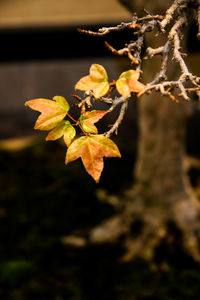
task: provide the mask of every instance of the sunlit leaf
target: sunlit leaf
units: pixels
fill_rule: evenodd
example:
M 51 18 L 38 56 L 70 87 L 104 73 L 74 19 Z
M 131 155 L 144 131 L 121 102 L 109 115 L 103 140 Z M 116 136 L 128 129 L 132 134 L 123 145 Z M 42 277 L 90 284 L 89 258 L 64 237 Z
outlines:
M 76 135 L 76 131 L 74 127 L 72 126 L 68 126 L 70 127 L 67 127 L 65 131 L 63 136 L 64 138 L 65 143 L 69 148 L 69 146 Z
M 145 86 L 145 85 L 138 81 L 138 80 L 140 76 L 140 72 L 136 70 L 129 70 L 127 71 L 122 73 L 119 78 L 116 82 L 116 87 L 119 93 L 126 98 L 130 97 L 132 91 L 138 93 L 144 90 Z
M 68 163 L 77 159 L 80 157 L 86 170 L 93 178 L 98 183 L 104 166 L 103 157 L 122 157 L 117 146 L 113 141 L 103 135 L 90 135 L 88 136 L 84 136 L 77 139 L 70 145 L 67 151 L 65 163 L 68 164 Z
M 75 86 L 75 89 L 78 89 L 84 91 L 92 90 L 95 97 L 96 98 L 98 98 L 107 94 L 109 90 L 110 85 L 109 85 L 107 73 L 103 66 L 102 66 L 98 64 L 92 64 L 92 66 L 90 68 L 89 75 L 82 77 Z
M 63 137 L 66 144 L 68 147 L 71 143 L 76 134 L 76 132 L 74 128 L 69 121 L 62 121 L 51 131 L 50 131 L 46 138 L 47 142 L 49 140 L 56 140 L 62 137 Z
M 108 80 L 107 72 L 106 71 L 104 67 L 98 64 L 93 64 L 90 69 L 90 78 L 95 81 L 98 82 L 105 81 L 103 80 Z
M 64 97 L 60 96 L 56 96 L 51 100 L 41 98 L 30 100 L 26 102 L 25 101 L 25 106 L 29 106 L 32 109 L 41 112 L 41 114 L 38 118 L 35 124 L 35 129 L 44 130 L 50 130 L 63 120 L 69 110 L 70 107 L 68 103 Z
M 94 123 L 98 122 L 108 111 L 92 110 L 93 111 L 88 111 L 86 112 L 82 115 L 81 116 L 79 120 L 80 120 L 80 124 L 84 131 L 88 133 L 92 133 L 96 134 L 99 132 L 94 124 Z

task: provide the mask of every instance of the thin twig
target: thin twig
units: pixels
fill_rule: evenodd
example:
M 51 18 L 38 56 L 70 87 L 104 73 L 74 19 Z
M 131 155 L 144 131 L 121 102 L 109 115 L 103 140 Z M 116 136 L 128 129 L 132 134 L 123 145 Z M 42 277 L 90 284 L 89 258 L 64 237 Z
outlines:
M 160 15 L 153 15 L 144 9 L 145 16 L 139 17 L 135 13 L 131 22 L 124 23 L 114 26 L 101 28 L 96 32 L 79 29 L 80 32 L 97 36 L 103 36 L 113 31 L 128 29 L 133 30 L 134 40 L 126 43 L 124 47 L 118 50 L 107 42 L 105 42 L 106 45 L 111 52 L 118 55 L 125 55 L 130 59 L 131 64 L 135 64 L 137 70 L 141 70 L 143 59 L 150 59 L 157 55 L 161 55 L 160 67 L 158 71 L 151 82 L 146 84 L 145 88 L 136 95 L 139 97 L 154 90 L 160 92 L 163 96 L 167 96 L 173 101 L 178 102 L 181 98 L 187 101 L 191 100 L 188 93 L 195 92 L 199 95 L 200 89 L 200 77 L 194 75 L 190 72 L 184 59 L 185 55 L 181 51 L 181 39 L 183 36 L 183 28 L 187 23 L 187 18 L 186 9 L 189 8 L 196 11 L 196 18 L 199 26 L 198 35 L 200 39 L 200 0 L 174 0 L 170 8 L 166 12 L 164 16 Z M 102 97 L 97 100 L 100 101 L 111 106 L 109 110 L 112 111 L 116 106 L 121 105 L 120 113 L 116 121 L 110 130 L 104 134 L 109 137 L 112 133 L 116 132 L 124 116 L 127 107 L 128 99 L 125 99 L 123 96 L 114 98 L 110 97 Z M 142 57 L 143 50 L 145 46 L 144 41 L 146 37 L 144 36 L 155 29 L 157 29 L 157 34 L 162 34 L 167 30 L 168 32 L 167 39 L 164 44 L 154 49 L 149 46 L 146 50 L 146 56 Z M 179 77 L 168 81 L 167 76 L 169 68 L 169 57 L 173 57 L 180 72 Z M 176 94 L 180 98 L 178 100 Z M 85 101 L 81 103 L 85 105 Z
M 105 27 L 101 28 L 96 32 L 90 30 L 86 30 L 78 28 L 77 30 L 81 33 L 87 34 L 95 36 L 103 36 L 113 31 L 117 31 L 122 30 L 126 28 L 132 24 L 132 22 L 125 23 L 123 22 L 120 24 L 115 26 L 109 27 Z
M 166 80 L 167 76 L 167 66 L 168 62 L 169 52 L 171 48 L 171 42 L 169 41 L 167 41 L 165 45 L 160 47 L 156 49 L 149 50 L 148 53 L 152 58 L 154 55 L 161 54 L 162 56 L 162 58 L 160 70 L 156 75 L 152 82 L 151 81 L 150 85 L 153 85 L 160 82 L 164 80 Z
M 117 119 L 113 125 L 112 125 L 111 129 L 107 132 L 105 134 L 106 137 L 110 137 L 112 134 L 113 133 L 115 132 L 116 135 L 118 132 L 118 128 L 121 123 L 123 119 L 128 106 L 128 101 L 124 101 L 126 102 L 122 103 L 119 115 Z

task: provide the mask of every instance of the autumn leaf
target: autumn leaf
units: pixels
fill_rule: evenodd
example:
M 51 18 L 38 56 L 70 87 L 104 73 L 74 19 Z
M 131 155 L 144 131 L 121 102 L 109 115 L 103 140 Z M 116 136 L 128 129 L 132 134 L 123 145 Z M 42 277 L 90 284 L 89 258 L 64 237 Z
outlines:
M 98 122 L 108 111 L 92 110 L 93 111 L 88 111 L 81 115 L 79 120 L 80 122 L 80 124 L 84 131 L 88 133 L 92 133 L 97 134 L 98 132 L 98 131 L 94 123 Z
M 54 128 L 57 124 L 63 120 L 69 110 L 70 107 L 68 103 L 64 97 L 60 96 L 55 96 L 52 100 L 44 99 L 42 98 L 30 100 L 26 102 L 25 101 L 25 106 L 29 106 L 32 109 L 41 112 L 41 114 L 38 118 L 36 122 L 34 127 L 35 129 L 44 130 L 50 130 Z
M 68 163 L 77 159 L 81 157 L 84 166 L 86 170 L 93 178 L 98 183 L 104 166 L 103 157 L 122 157 L 117 146 L 112 140 L 103 135 L 90 135 L 88 136 L 84 136 L 77 139 L 70 145 L 67 151 L 65 163 L 68 164 Z
M 145 89 L 145 85 L 138 81 L 138 80 L 140 76 L 140 71 L 134 70 L 129 70 L 127 71 L 122 73 L 119 78 L 116 82 L 116 87 L 119 93 L 126 98 L 130 97 L 132 91 L 138 93 Z
M 75 90 L 76 89 L 84 91 L 92 90 L 95 97 L 96 98 L 98 98 L 107 94 L 109 90 L 109 85 L 107 73 L 103 66 L 102 66 L 98 64 L 92 64 L 90 68 L 89 75 L 82 77 L 75 86 Z
M 74 128 L 68 120 L 65 121 L 61 121 L 52 131 L 50 131 L 46 138 L 46 141 L 52 140 L 56 140 L 62 137 L 63 137 L 66 144 L 68 147 L 71 143 L 76 134 L 75 128 Z

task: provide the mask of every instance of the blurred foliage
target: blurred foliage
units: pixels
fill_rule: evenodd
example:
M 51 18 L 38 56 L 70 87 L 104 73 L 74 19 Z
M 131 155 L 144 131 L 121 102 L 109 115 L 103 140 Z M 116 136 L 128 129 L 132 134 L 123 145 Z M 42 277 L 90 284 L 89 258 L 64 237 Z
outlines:
M 89 245 L 83 248 L 75 248 L 67 246 L 62 243 L 62 238 L 72 233 L 86 236 L 89 229 L 114 213 L 113 209 L 110 205 L 97 201 L 97 189 L 102 188 L 118 195 L 132 183 L 132 166 L 135 158 L 129 153 L 135 151 L 134 147 L 127 152 L 121 142 L 122 159 L 118 160 L 116 168 L 116 159 L 106 160 L 104 173 L 98 187 L 86 174 L 79 161 L 65 167 L 64 162 L 64 156 L 65 148 L 58 143 L 39 142 L 26 149 L 11 152 L 1 151 L 0 160 L 0 282 L 0 299 L 7 300 L 111 300 L 139 299 L 166 300 L 198 299 L 200 292 L 200 266 L 196 263 L 183 251 L 179 232 L 174 228 L 173 224 L 169 224 L 169 236 L 156 251 L 154 261 L 150 263 L 137 259 L 128 263 L 123 263 L 120 258 L 124 252 L 122 240 L 117 244 L 108 244 L 95 246 Z M 196 176 L 200 176 L 200 171 Z

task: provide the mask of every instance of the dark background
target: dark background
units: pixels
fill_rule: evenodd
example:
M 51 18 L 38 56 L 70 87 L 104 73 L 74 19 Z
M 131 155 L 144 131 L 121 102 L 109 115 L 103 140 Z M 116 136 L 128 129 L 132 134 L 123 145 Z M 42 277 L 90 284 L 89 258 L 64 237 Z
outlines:
M 86 74 L 92 62 L 104 65 L 112 79 L 116 78 L 128 64 L 127 59 L 115 57 L 105 48 L 103 38 L 91 37 L 78 33 L 75 27 L 55 27 L 50 28 L 35 28 L 0 31 L 1 50 L 0 63 L 0 94 L 1 98 L 0 129 L 1 146 L 0 157 L 0 300 L 89 300 L 162 299 L 198 299 L 200 294 L 200 267 L 182 250 L 180 233 L 169 223 L 170 238 L 163 241 L 157 250 L 153 261 L 149 263 L 139 259 L 124 264 L 121 259 L 124 252 L 123 239 L 115 244 L 93 245 L 77 248 L 65 244 L 64 237 L 73 234 L 86 237 L 90 229 L 115 213 L 111 205 L 99 201 L 97 196 L 101 189 L 113 194 L 121 195 L 133 182 L 133 169 L 136 153 L 138 131 L 137 124 L 137 107 L 135 102 L 130 103 L 129 111 L 115 140 L 122 154 L 122 159 L 105 159 L 105 168 L 99 185 L 96 185 L 86 173 L 79 160 L 67 166 L 64 165 L 65 147 L 61 142 L 44 142 L 43 134 L 33 132 L 33 125 L 38 114 L 24 108 L 23 103 L 33 97 L 43 97 L 50 98 L 57 94 L 69 97 L 77 80 Z M 199 111 L 197 106 L 196 112 L 189 123 L 186 142 L 187 154 L 200 158 L 200 134 Z M 105 39 L 118 49 L 131 36 L 127 30 L 116 35 L 112 33 Z M 198 195 L 200 184 L 200 170 L 192 167 L 189 171 L 190 179 Z M 199 42 L 195 39 L 196 25 L 193 25 L 188 43 L 189 51 L 196 53 L 199 49 Z M 23 138 L 34 137 L 29 144 L 23 144 Z M 99 25 L 87 27 L 96 30 Z

